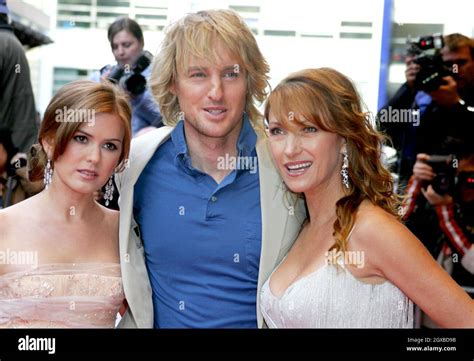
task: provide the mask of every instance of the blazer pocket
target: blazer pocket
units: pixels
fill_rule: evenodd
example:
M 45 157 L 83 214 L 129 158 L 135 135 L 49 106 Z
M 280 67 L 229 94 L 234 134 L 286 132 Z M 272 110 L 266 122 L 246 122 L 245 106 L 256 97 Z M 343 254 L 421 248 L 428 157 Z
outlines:
M 142 250 L 143 252 L 143 242 L 141 238 L 141 234 L 139 226 L 132 216 L 131 223 L 131 236 L 134 240 L 137 248 Z

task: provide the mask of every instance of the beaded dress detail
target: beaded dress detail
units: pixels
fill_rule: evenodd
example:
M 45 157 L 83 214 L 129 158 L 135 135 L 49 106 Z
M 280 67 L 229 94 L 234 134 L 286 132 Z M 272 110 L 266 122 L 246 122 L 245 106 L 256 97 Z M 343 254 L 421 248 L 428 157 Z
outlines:
M 339 266 L 327 264 L 310 274 L 291 284 L 280 297 L 275 296 L 269 286 L 271 275 L 262 287 L 261 296 L 261 308 L 267 325 L 271 328 L 413 328 L 413 303 L 404 293 L 393 284 L 388 281 L 375 285 L 362 282 L 355 278 L 341 262 Z
M 114 263 L 83 263 L 79 264 L 45 264 L 31 269 L 8 273 L 0 276 L 0 328 L 114 328 L 117 313 L 123 302 L 124 296 L 120 268 L 120 264 Z

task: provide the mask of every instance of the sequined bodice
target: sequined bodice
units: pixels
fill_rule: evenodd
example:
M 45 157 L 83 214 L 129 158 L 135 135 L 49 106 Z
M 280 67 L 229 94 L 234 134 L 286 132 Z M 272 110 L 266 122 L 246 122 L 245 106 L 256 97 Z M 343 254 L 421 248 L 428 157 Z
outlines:
M 261 295 L 261 308 L 267 325 L 271 328 L 413 328 L 413 304 L 403 292 L 394 285 L 387 281 L 382 284 L 374 285 L 364 283 L 356 278 L 346 269 L 330 265 L 326 265 L 294 283 L 279 297 L 275 296 L 269 286 L 271 275 L 262 288 Z
M 53 264 L 41 265 L 33 269 L 5 274 L 0 276 L 0 327 L 20 327 L 43 328 L 53 327 L 64 328 L 105 328 L 114 327 L 117 313 L 124 299 L 120 269 L 120 265 L 115 263 L 99 264 Z

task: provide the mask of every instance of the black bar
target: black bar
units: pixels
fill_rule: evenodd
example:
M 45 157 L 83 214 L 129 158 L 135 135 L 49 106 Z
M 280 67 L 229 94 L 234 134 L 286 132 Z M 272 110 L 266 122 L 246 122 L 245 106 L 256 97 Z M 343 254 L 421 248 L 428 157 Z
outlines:
M 23 359 L 59 359 L 58 357 L 74 354 L 80 356 L 99 354 L 154 354 L 166 352 L 176 353 L 189 352 L 195 353 L 208 352 L 231 354 L 237 352 L 293 353 L 332 354 L 349 353 L 355 355 L 363 353 L 395 354 L 404 360 L 408 358 L 421 358 L 455 360 L 474 360 L 474 329 L 463 330 L 453 329 L 430 330 L 426 329 L 399 330 L 333 329 L 293 330 L 142 330 L 74 330 L 17 329 L 0 331 L 0 361 Z M 418 350 L 408 350 L 409 347 L 418 347 Z M 52 348 L 52 338 L 54 338 L 54 354 Z M 32 348 L 42 348 L 42 350 L 32 350 Z

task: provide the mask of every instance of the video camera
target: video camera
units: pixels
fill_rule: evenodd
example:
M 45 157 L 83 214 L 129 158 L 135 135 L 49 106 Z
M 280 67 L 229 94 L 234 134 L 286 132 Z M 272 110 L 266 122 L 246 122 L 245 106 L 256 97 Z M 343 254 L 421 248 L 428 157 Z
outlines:
M 434 35 L 426 36 L 406 41 L 409 45 L 407 52 L 408 55 L 415 56 L 414 62 L 420 66 L 420 69 L 416 76 L 414 85 L 416 89 L 428 92 L 436 90 L 443 84 L 443 77 L 453 75 L 452 69 L 444 65 L 440 51 L 444 46 L 443 36 L 439 33 Z
M 146 88 L 146 78 L 141 74 L 151 63 L 153 56 L 150 52 L 144 51 L 130 68 L 116 65 L 112 70 L 107 79 L 119 85 L 126 90 L 131 94 L 135 96 L 140 94 L 144 92 Z

